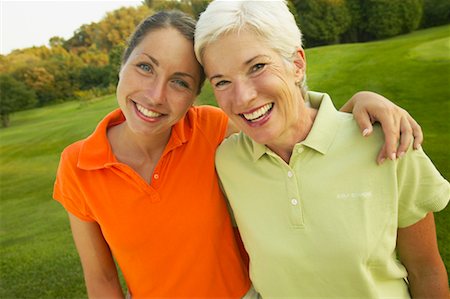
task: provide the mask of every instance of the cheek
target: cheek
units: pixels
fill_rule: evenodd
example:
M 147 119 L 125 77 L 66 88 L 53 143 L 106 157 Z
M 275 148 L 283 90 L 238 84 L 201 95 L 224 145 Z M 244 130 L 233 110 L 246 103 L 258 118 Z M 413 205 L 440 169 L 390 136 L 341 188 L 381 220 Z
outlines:
M 173 107 L 178 110 L 178 111 L 183 112 L 187 111 L 193 104 L 195 100 L 195 97 L 190 94 L 186 94 L 178 92 L 174 92 L 169 95 L 168 96 L 169 103 L 172 103 L 172 107 Z
M 214 95 L 216 99 L 217 103 L 222 110 L 227 111 L 227 103 L 229 103 L 226 98 L 227 98 L 226 92 L 222 91 L 214 91 Z
M 124 93 L 129 88 L 132 83 L 130 79 L 129 81 L 129 76 L 126 72 L 122 71 L 119 78 L 116 89 L 116 94 L 118 95 Z

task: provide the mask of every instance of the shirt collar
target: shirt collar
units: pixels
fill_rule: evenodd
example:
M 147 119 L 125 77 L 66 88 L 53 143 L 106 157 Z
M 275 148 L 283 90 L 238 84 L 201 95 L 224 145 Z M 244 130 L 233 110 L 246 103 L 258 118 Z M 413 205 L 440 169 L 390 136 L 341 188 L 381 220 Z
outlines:
M 191 107 L 183 118 L 175 124 L 172 128 L 171 136 L 162 155 L 163 156 L 171 151 L 176 148 L 189 141 L 192 135 L 194 121 L 195 115 L 195 109 Z
M 82 169 L 89 170 L 99 169 L 107 167 L 118 162 L 113 153 L 107 136 L 107 132 L 108 128 L 119 124 L 125 121 L 125 117 L 120 109 L 116 109 L 107 115 L 97 126 L 94 132 L 90 136 L 86 138 L 81 149 L 77 166 Z M 185 116 L 177 123 L 172 128 L 171 136 L 163 153 L 163 157 L 167 153 L 190 140 L 192 133 L 192 121 L 195 112 L 191 108 Z
M 339 127 L 339 119 L 338 114 L 328 94 L 309 91 L 308 93 L 308 97 L 313 107 L 319 106 L 318 112 L 310 132 L 304 141 L 299 143 L 323 154 L 327 153 L 333 142 Z M 267 147 L 252 140 L 253 150 L 252 156 L 254 161 L 257 160 L 267 153 L 272 153 L 272 151 Z

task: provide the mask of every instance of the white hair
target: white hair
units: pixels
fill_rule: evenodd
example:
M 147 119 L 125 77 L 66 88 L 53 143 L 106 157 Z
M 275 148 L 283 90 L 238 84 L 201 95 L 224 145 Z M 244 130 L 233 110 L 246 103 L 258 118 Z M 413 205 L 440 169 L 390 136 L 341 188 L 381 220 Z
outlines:
M 196 56 L 199 62 L 203 65 L 203 55 L 206 47 L 223 35 L 232 32 L 238 32 L 243 29 L 249 30 L 255 34 L 264 42 L 282 57 L 288 61 L 292 61 L 293 56 L 298 48 L 302 47 L 302 34 L 296 23 L 295 18 L 289 10 L 285 0 L 255 0 L 251 1 L 239 0 L 215 0 L 210 3 L 205 11 L 201 14 L 196 26 L 194 47 Z M 302 89 L 307 87 L 303 84 Z

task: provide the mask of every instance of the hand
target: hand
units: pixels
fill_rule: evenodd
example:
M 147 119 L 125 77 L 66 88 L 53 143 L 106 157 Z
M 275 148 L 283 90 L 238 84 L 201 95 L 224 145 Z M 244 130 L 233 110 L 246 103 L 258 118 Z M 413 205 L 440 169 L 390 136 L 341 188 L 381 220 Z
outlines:
M 394 160 L 403 156 L 414 138 L 413 149 L 419 149 L 423 140 L 423 134 L 420 126 L 410 115 L 407 111 L 396 105 L 384 97 L 372 92 L 359 92 L 352 97 L 341 109 L 341 111 L 352 112 L 362 132 L 363 136 L 367 136 L 371 134 L 373 130 L 373 123 L 378 122 L 381 124 L 385 137 L 385 142 L 377 157 L 377 161 L 380 165 L 387 158 Z

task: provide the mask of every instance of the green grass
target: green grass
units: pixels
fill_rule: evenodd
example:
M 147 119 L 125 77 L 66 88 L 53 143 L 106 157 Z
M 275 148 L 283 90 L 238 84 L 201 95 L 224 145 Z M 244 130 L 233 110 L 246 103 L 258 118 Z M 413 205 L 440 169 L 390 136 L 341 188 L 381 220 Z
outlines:
M 1 203 L 0 226 L 0 284 L 0 298 L 80 298 L 85 297 L 84 283 L 78 258 L 71 236 L 66 214 L 58 203 L 52 200 L 52 187 L 60 153 L 66 145 L 90 133 L 97 123 L 107 111 L 116 106 L 115 98 L 110 97 L 82 106 L 76 102 L 18 113 L 13 116 L 11 128 L 0 130 L 0 191 Z
M 102 117 L 117 106 L 114 95 L 83 104 L 75 102 L 21 112 L 13 115 L 11 127 L 0 131 L 0 298 L 81 298 L 86 297 L 80 263 L 71 236 L 66 214 L 61 206 L 52 199 L 52 189 L 60 153 L 65 146 L 90 134 Z M 449 130 L 450 68 L 449 39 L 450 25 L 426 30 L 380 42 L 332 46 L 307 50 L 308 72 L 308 84 L 312 90 L 329 92 L 339 108 L 356 90 L 374 90 L 386 96 L 408 110 L 421 124 L 425 133 L 424 148 L 444 176 L 448 179 L 450 175 L 449 159 L 446 147 L 450 142 Z M 446 265 L 450 270 L 450 232 L 448 226 L 450 219 L 449 208 L 436 215 L 439 244 Z M 206 85 L 197 103 L 215 104 L 210 86 Z

